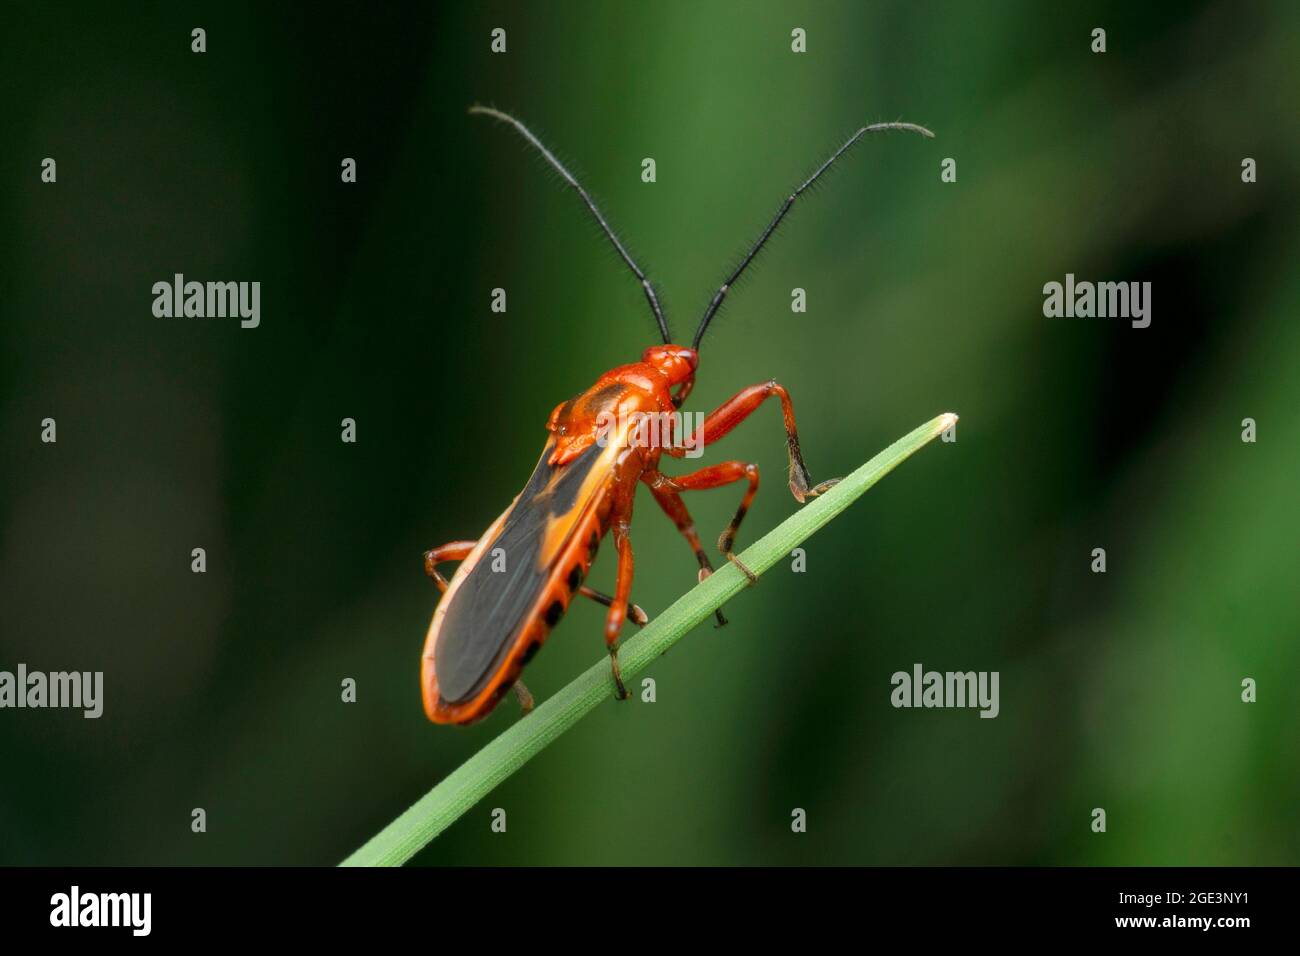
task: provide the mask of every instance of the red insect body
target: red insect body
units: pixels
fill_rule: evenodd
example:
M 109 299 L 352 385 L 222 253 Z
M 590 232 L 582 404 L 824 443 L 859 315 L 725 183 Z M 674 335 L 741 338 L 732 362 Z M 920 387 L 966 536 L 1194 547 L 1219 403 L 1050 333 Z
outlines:
M 493 109 L 474 108 L 513 125 L 580 195 L 624 261 L 641 282 L 666 343 L 645 349 L 641 361 L 607 371 L 586 391 L 555 408 L 546 426 L 551 435 L 528 485 L 478 541 L 453 542 L 425 553 L 425 567 L 443 593 L 427 632 L 422 659 L 421 682 L 425 714 L 436 723 L 468 724 L 484 717 L 513 686 L 527 709 L 533 700 L 518 678 L 570 605 L 580 594 L 608 606 L 604 634 L 618 696 L 627 696 L 618 670 L 617 642 L 627 616 L 645 624 L 645 614 L 629 600 L 634 568 L 629 529 L 637 483 L 645 484 L 693 550 L 701 580 L 713 571 L 681 494 L 747 481 L 737 512 L 718 540 L 719 550 L 754 582 L 757 578 L 732 554 L 736 533 L 758 489 L 758 466 L 735 460 L 712 465 L 674 478 L 659 471 L 660 456 L 685 457 L 687 445 L 674 431 L 679 421 L 671 417 L 694 387 L 699 341 L 727 292 L 800 195 L 837 158 L 866 132 L 887 129 L 927 130 L 904 123 L 880 124 L 860 130 L 792 194 L 711 303 L 689 348 L 668 343 L 668 329 L 652 287 L 576 180 L 520 122 Z M 802 458 L 790 396 L 780 384 L 769 381 L 745 388 L 705 417 L 691 447 L 717 442 L 773 395 L 781 402 L 789 459 L 789 487 L 799 502 L 828 488 L 834 481 L 813 486 Z M 584 582 L 601 541 L 611 534 L 619 558 L 613 597 L 588 588 Z M 639 423 L 666 420 L 670 442 L 647 441 Z M 436 570 L 440 561 L 462 561 L 450 583 Z

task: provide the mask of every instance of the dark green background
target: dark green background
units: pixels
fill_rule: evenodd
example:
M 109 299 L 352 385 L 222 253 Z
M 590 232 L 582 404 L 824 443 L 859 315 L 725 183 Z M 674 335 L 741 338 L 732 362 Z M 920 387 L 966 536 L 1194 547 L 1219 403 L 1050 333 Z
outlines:
M 553 406 L 656 339 L 640 294 L 575 200 L 511 132 L 464 112 L 476 100 L 515 111 L 571 162 L 660 286 L 675 329 L 685 339 L 723 274 L 792 186 L 858 124 L 897 117 L 930 125 L 939 138 L 878 137 L 862 146 L 796 211 L 706 338 L 692 409 L 707 410 L 744 385 L 775 377 L 792 391 L 813 476 L 844 474 L 904 432 L 947 409 L 962 415 L 958 443 L 927 448 L 807 544 L 807 573 L 777 569 L 731 604 L 728 630 L 701 627 L 651 668 L 659 702 L 605 703 L 420 854 L 418 863 L 1286 864 L 1300 861 L 1296 685 L 1300 326 L 1296 8 L 1294 4 L 606 3 L 211 7 L 8 4 L 0 42 L 4 125 L 0 201 L 0 668 L 105 670 L 106 714 L 0 711 L 0 863 L 335 863 L 518 716 L 511 702 L 470 730 L 431 726 L 420 712 L 417 659 L 437 594 L 420 569 L 425 547 L 481 533 L 525 482 Z M 889 676 L 918 662 L 936 670 L 1000 670 L 1002 715 L 891 709 Z M 1153 324 L 1043 318 L 1041 286 L 1070 272 L 1084 279 L 1153 281 Z M 195 280 L 260 280 L 263 323 L 153 318 L 151 284 L 178 271 Z M 694 561 L 646 495 L 635 522 L 636 599 L 653 614 L 693 585 Z M 778 412 L 766 409 L 707 456 L 757 460 L 767 479 L 741 539 L 749 541 L 791 513 Z M 600 608 L 578 606 L 528 672 L 533 692 L 547 697 L 602 654 Z M 735 508 L 730 489 L 691 502 L 707 541 Z M 341 157 L 358 159 L 359 183 L 339 183 Z M 508 314 L 488 311 L 492 287 L 508 288 Z M 1107 548 L 1109 573 L 1089 573 L 1090 549 Z M 508 809 L 508 834 L 488 832 L 493 806 Z M 58 419 L 58 445 L 38 441 L 43 417 Z M 488 52 L 494 26 L 508 29 L 508 54 Z M 1092 27 L 1107 28 L 1109 53 L 1089 52 Z M 339 442 L 342 417 L 359 421 L 357 445 Z M 57 158 L 58 184 L 39 183 L 43 157 Z M 790 833 L 791 808 L 808 810 L 808 834 Z M 207 809 L 208 833 L 190 833 L 190 808 Z M 208 549 L 208 574 L 188 570 L 194 546 Z M 1108 833 L 1090 833 L 1091 808 L 1107 808 Z M 189 52 L 193 26 L 207 28 L 208 53 Z M 1245 676 L 1259 681 L 1259 703 L 1239 702 Z M 339 702 L 342 678 L 358 680 L 359 702 Z M 808 53 L 790 53 L 794 26 L 808 30 Z M 958 182 L 940 183 L 942 158 L 957 158 Z M 1240 182 L 1244 156 L 1258 160 L 1259 182 Z M 808 313 L 790 312 L 794 286 L 808 290 Z M 1239 441 L 1245 416 L 1258 421 L 1258 444 Z M 657 159 L 658 182 L 639 181 L 645 156 Z M 592 583 L 613 580 L 605 552 Z

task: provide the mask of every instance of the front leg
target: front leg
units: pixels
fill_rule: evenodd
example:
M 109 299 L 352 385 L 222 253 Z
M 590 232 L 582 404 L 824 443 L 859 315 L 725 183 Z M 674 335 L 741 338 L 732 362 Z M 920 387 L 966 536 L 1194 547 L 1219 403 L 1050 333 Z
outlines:
M 841 479 L 836 478 L 814 485 L 802 456 L 791 399 L 786 389 L 773 379 L 744 389 L 706 416 L 700 435 L 695 436 L 704 445 L 719 440 L 749 416 L 770 396 L 777 395 L 781 404 L 789 458 L 789 487 L 794 497 L 802 504 L 806 497 L 822 494 Z M 683 457 L 686 449 L 675 447 L 666 449 L 673 457 Z

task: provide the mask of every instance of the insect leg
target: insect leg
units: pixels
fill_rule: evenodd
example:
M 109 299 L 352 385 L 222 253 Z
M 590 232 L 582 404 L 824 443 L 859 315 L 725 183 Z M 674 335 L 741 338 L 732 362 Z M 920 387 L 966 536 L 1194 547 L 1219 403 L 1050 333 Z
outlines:
M 478 543 L 477 541 L 456 541 L 427 551 L 424 555 L 424 564 L 425 572 L 437 585 L 442 593 L 446 592 L 449 586 L 448 582 L 437 570 L 436 566 L 440 563 L 450 561 L 461 561 L 468 557 Z
M 578 593 L 595 601 L 607 607 L 611 607 L 614 599 L 610 596 L 585 585 L 579 587 Z M 628 617 L 640 627 L 648 623 L 649 617 L 637 604 L 629 603 L 628 608 Z
M 671 479 L 655 470 L 642 475 L 642 480 L 649 488 L 662 509 L 674 523 L 691 548 L 699 564 L 699 581 L 704 581 L 714 570 L 709 559 L 700 542 L 694 522 Z M 715 611 L 718 626 L 724 626 L 728 623 L 720 608 Z
M 533 696 L 521 680 L 516 680 L 513 686 L 513 690 L 522 710 L 524 714 L 530 713 L 534 709 L 535 703 Z
M 733 549 L 737 532 L 757 492 L 759 483 L 759 473 L 757 465 L 738 461 L 728 461 L 703 468 L 690 474 L 669 479 L 670 484 L 679 491 L 704 490 L 721 487 L 744 479 L 749 483 L 735 514 L 717 542 L 720 551 L 745 574 L 751 586 L 758 581 L 757 576 L 734 555 Z
M 627 612 L 634 565 L 633 556 L 628 530 L 628 515 L 624 514 L 615 520 L 612 528 L 613 538 L 618 555 L 615 592 L 610 604 L 606 622 L 605 637 L 611 660 L 611 669 L 616 686 L 618 699 L 623 700 L 629 696 L 622 679 L 617 654 L 618 640 Z
M 791 399 L 786 389 L 774 380 L 744 388 L 708 415 L 704 421 L 702 439 L 705 444 L 719 440 L 750 415 L 770 396 L 776 395 L 781 403 L 789 456 L 789 486 L 794 497 L 801 503 L 809 496 L 819 495 L 838 482 L 838 478 L 825 481 L 814 486 L 802 456 Z

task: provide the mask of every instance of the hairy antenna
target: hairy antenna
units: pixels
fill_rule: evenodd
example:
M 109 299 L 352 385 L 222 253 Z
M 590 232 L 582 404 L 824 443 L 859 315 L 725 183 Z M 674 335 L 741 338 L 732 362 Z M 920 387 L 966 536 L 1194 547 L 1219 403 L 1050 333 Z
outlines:
M 620 241 L 595 203 L 575 178 L 565 167 L 522 122 L 510 115 L 492 108 L 476 104 L 469 108 L 469 113 L 489 116 L 510 125 L 540 153 L 543 157 L 578 194 L 610 241 L 616 251 L 641 284 L 647 300 L 656 320 L 665 345 L 670 342 L 670 334 L 666 320 L 652 284 Z
M 777 213 L 737 267 L 718 289 L 708 306 L 696 331 L 692 348 L 698 351 L 703 335 L 730 289 L 753 260 L 783 220 L 796 200 L 844 153 L 857 143 L 867 133 L 901 130 L 919 133 L 933 139 L 934 133 L 919 125 L 903 122 L 886 122 L 861 128 L 833 153 L 816 171 L 787 198 Z

